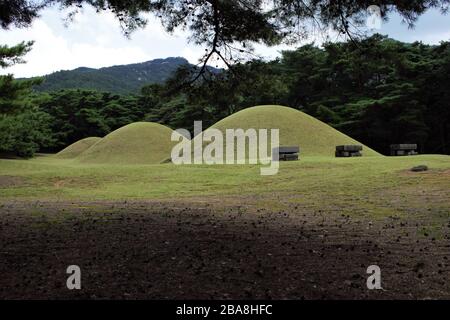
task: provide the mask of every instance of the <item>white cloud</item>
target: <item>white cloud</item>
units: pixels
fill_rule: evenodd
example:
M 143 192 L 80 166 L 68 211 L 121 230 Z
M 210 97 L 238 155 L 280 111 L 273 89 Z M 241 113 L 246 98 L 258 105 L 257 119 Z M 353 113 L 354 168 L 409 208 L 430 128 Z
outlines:
M 187 59 L 187 60 L 193 64 L 197 64 L 199 62 L 199 58 L 200 58 L 204 55 L 205 51 L 205 49 L 200 47 L 193 48 L 191 47 L 184 47 L 181 52 L 181 56 L 182 56 Z
M 1 42 L 12 45 L 23 40 L 34 40 L 35 43 L 32 50 L 25 58 L 28 63 L 17 65 L 2 71 L 4 73 L 14 73 L 16 76 L 23 77 L 46 74 L 52 72 L 64 69 L 72 69 L 80 66 L 95 67 L 110 66 L 108 65 L 131 63 L 137 61 L 149 60 L 151 56 L 143 51 L 143 49 L 136 46 L 130 46 L 116 47 L 100 44 L 94 44 L 87 42 L 80 42 L 70 43 L 70 39 L 57 34 L 42 20 L 37 20 L 29 30 L 18 30 L 14 32 L 14 37 L 9 36 L 5 40 L 2 36 Z
M 419 39 L 425 43 L 430 44 L 437 45 L 442 41 L 450 41 L 450 31 L 448 32 L 442 32 L 423 34 L 422 37 Z M 410 41 L 415 41 L 414 36 L 413 38 L 412 36 Z
M 98 68 L 107 66 L 140 62 L 162 57 L 181 55 L 185 52 L 190 53 L 188 59 L 194 62 L 199 59 L 195 55 L 198 48 L 188 45 L 182 32 L 170 36 L 152 17 L 145 29 L 136 31 L 129 39 L 124 36 L 117 21 L 111 12 L 98 14 L 92 9 L 86 8 L 83 12 L 76 15 L 74 20 L 65 27 L 63 19 L 67 13 L 61 12 L 56 9 L 48 9 L 43 13 L 41 18 L 34 21 L 32 27 L 27 29 L 13 29 L 0 34 L 0 44 L 14 45 L 21 41 L 35 40 L 35 43 L 31 52 L 26 55 L 25 59 L 27 63 L 14 66 L 0 71 L 1 74 L 12 73 L 17 77 L 26 77 L 47 74 L 55 71 L 73 69 L 81 66 Z

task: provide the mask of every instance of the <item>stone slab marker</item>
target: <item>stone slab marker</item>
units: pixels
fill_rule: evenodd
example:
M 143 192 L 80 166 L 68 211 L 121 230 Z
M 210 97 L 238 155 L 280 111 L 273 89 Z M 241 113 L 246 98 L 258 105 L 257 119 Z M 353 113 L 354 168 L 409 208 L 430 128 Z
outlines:
M 280 147 L 274 148 L 272 150 L 272 160 L 275 161 L 293 161 L 298 160 L 299 151 L 299 147 L 297 146 L 282 146 L 284 147 Z
M 416 155 L 418 154 L 417 149 L 417 144 L 391 144 L 390 147 L 391 152 L 391 156 L 401 156 Z
M 337 146 L 336 147 L 335 156 L 338 157 L 358 157 L 362 156 L 361 150 L 362 152 L 363 147 L 360 145 L 339 145 Z

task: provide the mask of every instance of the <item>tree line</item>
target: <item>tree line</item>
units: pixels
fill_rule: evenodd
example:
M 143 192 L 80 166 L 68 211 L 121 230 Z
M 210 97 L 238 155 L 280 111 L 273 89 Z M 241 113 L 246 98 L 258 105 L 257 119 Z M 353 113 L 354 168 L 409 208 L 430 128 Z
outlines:
M 279 59 L 267 62 L 257 60 L 236 64 L 230 69 L 191 81 L 193 73 L 199 71 L 187 66 L 177 70 L 173 77 L 164 83 L 144 86 L 139 94 L 126 96 L 91 90 L 64 90 L 47 93 L 32 92 L 33 83 L 13 80 L 12 76 L 0 76 L 0 153 L 30 157 L 37 151 L 56 151 L 82 138 L 90 136 L 102 136 L 126 124 L 137 121 L 155 121 L 176 128 L 192 129 L 194 120 L 203 120 L 204 126 L 212 124 L 235 112 L 251 106 L 266 104 L 279 104 L 296 108 L 317 118 L 382 153 L 387 154 L 391 143 L 417 143 L 422 153 L 450 153 L 450 42 L 443 42 L 439 45 L 428 45 L 421 43 L 403 43 L 377 34 L 366 39 L 324 44 L 321 48 L 310 43 L 292 51 L 284 51 Z M 21 43 L 21 47 L 0 49 L 0 60 L 12 63 L 7 57 L 23 55 L 30 48 Z

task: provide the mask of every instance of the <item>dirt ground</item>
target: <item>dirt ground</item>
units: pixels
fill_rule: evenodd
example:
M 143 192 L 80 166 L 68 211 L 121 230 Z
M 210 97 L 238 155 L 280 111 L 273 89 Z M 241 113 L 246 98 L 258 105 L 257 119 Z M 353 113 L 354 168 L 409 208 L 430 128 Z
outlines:
M 354 217 L 340 213 L 339 207 L 332 210 L 312 210 L 296 205 L 280 210 L 248 205 L 228 205 L 219 201 L 163 202 L 30 202 L 12 201 L 0 204 L 0 299 L 11 299 L 252 299 L 450 299 L 450 223 L 439 226 L 438 236 L 423 231 L 428 222 L 420 215 L 408 217 L 388 217 L 374 220 L 363 216 Z M 66 286 L 66 267 L 77 264 L 81 269 L 82 290 L 68 290 Z M 377 265 L 381 268 L 382 290 L 368 290 L 366 268 L 371 265 Z

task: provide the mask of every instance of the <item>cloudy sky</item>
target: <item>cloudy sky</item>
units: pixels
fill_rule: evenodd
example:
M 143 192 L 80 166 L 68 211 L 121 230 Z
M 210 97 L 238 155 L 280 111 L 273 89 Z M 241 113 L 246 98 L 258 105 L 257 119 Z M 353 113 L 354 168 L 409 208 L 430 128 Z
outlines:
M 46 74 L 60 70 L 70 70 L 81 66 L 97 68 L 114 65 L 141 62 L 157 58 L 180 56 L 187 58 L 191 63 L 196 63 L 204 51 L 203 48 L 188 43 L 186 34 L 180 31 L 173 35 L 168 34 L 163 30 L 158 21 L 150 17 L 146 28 L 133 33 L 130 40 L 124 37 L 117 22 L 111 13 L 105 13 L 97 14 L 93 9 L 85 8 L 82 13 L 78 14 L 73 22 L 65 25 L 64 21 L 65 13 L 54 8 L 50 8 L 42 12 L 41 17 L 35 21 L 31 27 L 26 29 L 13 28 L 7 31 L 0 30 L 0 44 L 12 45 L 25 40 L 35 40 L 34 48 L 26 57 L 27 63 L 0 70 L 0 74 L 12 73 L 17 77 L 27 77 Z M 389 22 L 383 24 L 378 32 L 402 41 L 411 42 L 419 40 L 431 44 L 437 44 L 441 41 L 450 41 L 450 21 L 449 16 L 442 15 L 436 11 L 430 11 L 420 18 L 414 29 L 409 29 L 398 16 L 391 16 Z M 268 59 L 276 57 L 285 46 L 272 48 L 257 46 L 256 53 L 263 57 Z M 321 42 L 320 37 L 309 41 Z

